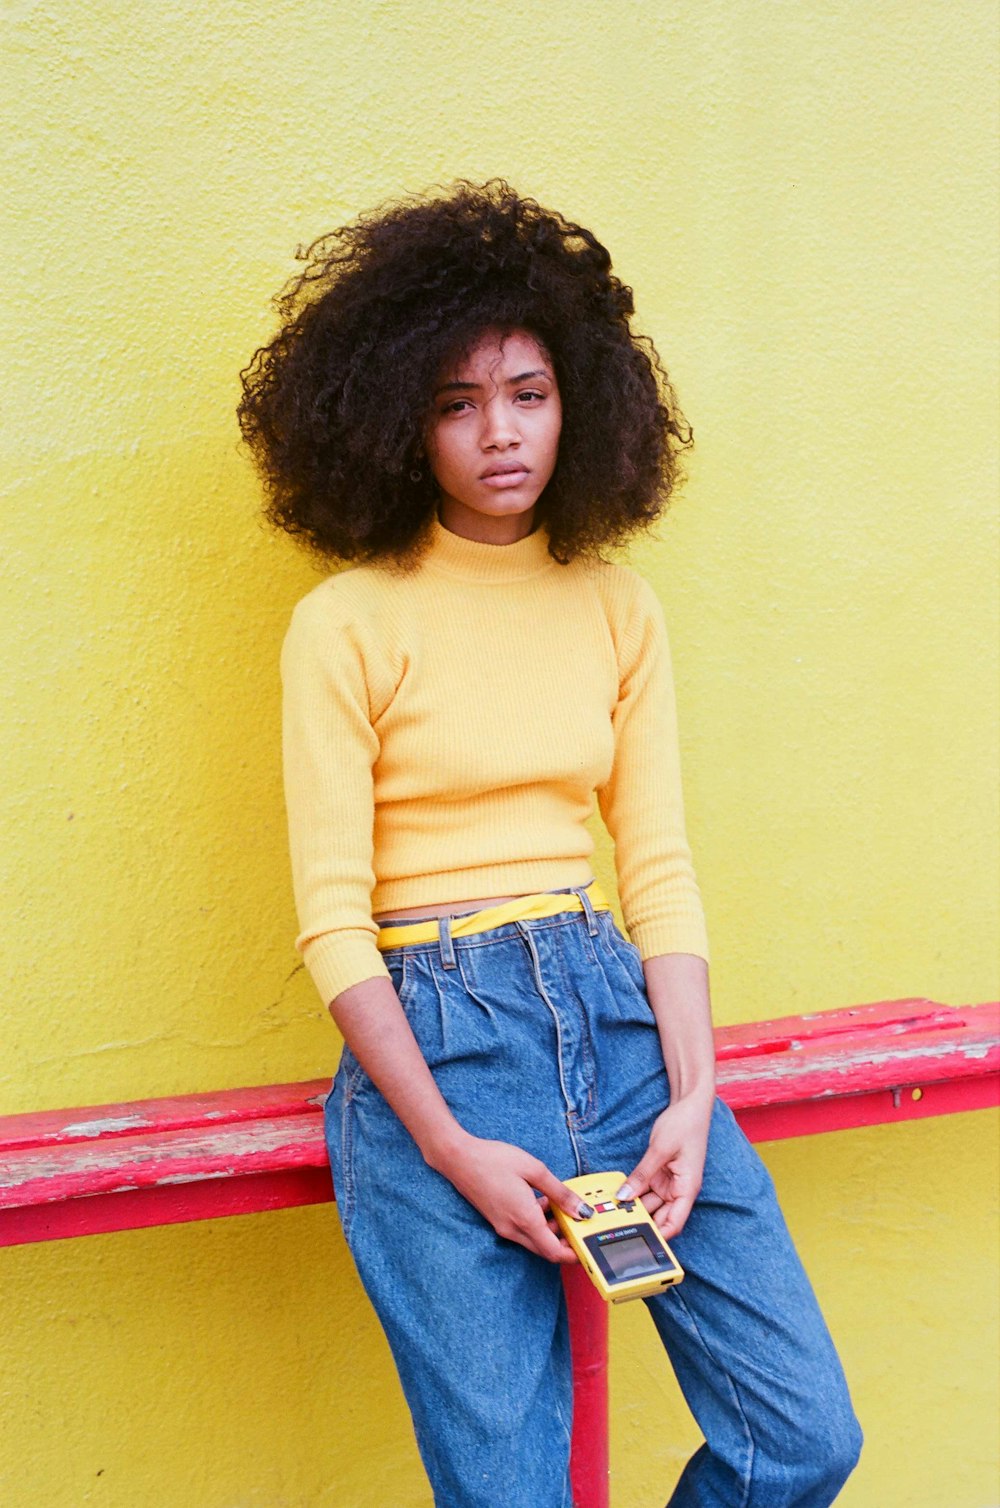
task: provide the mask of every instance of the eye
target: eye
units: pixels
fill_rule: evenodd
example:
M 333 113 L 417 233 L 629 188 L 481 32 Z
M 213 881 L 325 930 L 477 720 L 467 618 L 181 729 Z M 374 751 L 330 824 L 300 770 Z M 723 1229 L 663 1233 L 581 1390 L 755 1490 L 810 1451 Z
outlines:
M 459 398 L 445 404 L 441 411 L 444 414 L 459 413 L 472 406 L 470 400 L 466 398 Z
M 547 397 L 545 393 L 538 390 L 521 390 L 516 396 L 517 403 L 530 403 L 543 401 Z

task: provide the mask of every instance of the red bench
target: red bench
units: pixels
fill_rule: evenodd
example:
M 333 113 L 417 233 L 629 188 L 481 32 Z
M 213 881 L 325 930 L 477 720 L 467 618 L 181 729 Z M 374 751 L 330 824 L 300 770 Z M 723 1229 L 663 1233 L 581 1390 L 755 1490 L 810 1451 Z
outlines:
M 0 1117 L 0 1245 L 10 1245 L 329 1201 L 334 1196 L 322 1135 L 322 1105 L 329 1079 Z M 1000 1003 L 952 1008 L 915 998 L 726 1028 L 716 1031 L 719 1087 L 752 1141 L 761 1141 L 982 1108 L 1000 1104 Z M 578 1268 L 566 1273 L 574 1357 L 573 1483 L 578 1508 L 607 1506 L 607 1310 Z

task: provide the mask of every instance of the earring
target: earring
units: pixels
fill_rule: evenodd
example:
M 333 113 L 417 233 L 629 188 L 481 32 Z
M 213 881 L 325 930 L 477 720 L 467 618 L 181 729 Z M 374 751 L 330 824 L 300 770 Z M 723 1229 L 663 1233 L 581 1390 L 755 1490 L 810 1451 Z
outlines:
M 410 470 L 409 476 L 412 482 L 419 483 L 423 478 L 423 472 L 419 467 L 415 467 Z

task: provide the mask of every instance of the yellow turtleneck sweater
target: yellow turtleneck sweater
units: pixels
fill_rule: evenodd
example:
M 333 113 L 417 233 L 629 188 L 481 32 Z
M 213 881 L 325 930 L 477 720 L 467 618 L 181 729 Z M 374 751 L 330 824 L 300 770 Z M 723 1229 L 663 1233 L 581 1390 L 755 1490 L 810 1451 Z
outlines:
M 663 612 L 650 585 L 627 566 L 590 560 L 561 565 L 548 554 L 544 527 L 512 544 L 494 545 L 459 537 L 435 519 L 429 548 L 414 571 L 399 574 L 377 564 L 351 567 L 326 579 L 297 604 L 282 651 L 285 780 L 294 886 L 301 931 L 296 944 L 326 1004 L 353 983 L 389 973 L 376 946 L 373 913 L 586 884 L 593 842 L 585 824 L 595 800 L 614 843 L 618 888 L 626 930 L 643 958 L 674 951 L 709 957 L 704 917 L 684 827 L 673 682 Z

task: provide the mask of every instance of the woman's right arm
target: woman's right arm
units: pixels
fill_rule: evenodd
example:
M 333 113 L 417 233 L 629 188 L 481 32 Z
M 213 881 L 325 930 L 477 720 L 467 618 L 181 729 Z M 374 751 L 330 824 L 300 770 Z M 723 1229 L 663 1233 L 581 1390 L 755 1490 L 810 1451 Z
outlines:
M 463 1129 L 448 1107 L 421 1052 L 390 979 L 379 976 L 349 986 L 330 1003 L 329 1011 L 356 1059 L 410 1133 L 427 1163 L 450 1181 L 459 1192 L 475 1206 L 499 1234 L 556 1263 L 575 1262 L 574 1252 L 551 1231 L 534 1189 L 576 1219 L 582 1202 L 541 1162 L 513 1144 L 474 1137 Z
M 372 917 L 374 766 L 381 749 L 375 723 L 393 695 L 395 678 L 377 633 L 365 616 L 339 604 L 329 583 L 311 593 L 296 608 L 282 649 L 284 775 L 294 887 L 301 926 L 298 944 L 307 967 L 355 1057 L 413 1137 L 427 1162 L 451 1181 L 500 1234 L 553 1261 L 575 1260 L 549 1228 L 534 1189 L 575 1217 L 581 1202 L 536 1159 L 508 1143 L 479 1139 L 466 1133 L 450 1112 L 421 1053 L 376 944 L 378 928 Z

